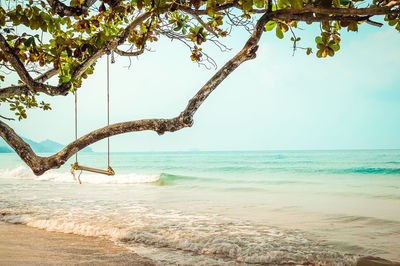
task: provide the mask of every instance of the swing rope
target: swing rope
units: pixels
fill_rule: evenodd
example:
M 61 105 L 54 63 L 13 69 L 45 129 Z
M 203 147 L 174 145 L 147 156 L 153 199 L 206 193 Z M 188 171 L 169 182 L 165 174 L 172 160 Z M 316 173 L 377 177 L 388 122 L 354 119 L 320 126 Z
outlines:
M 109 61 L 109 54 L 107 54 L 107 126 L 109 126 L 110 118 L 110 114 L 109 116 L 110 110 L 109 112 L 110 107 L 109 100 L 110 97 L 109 96 L 110 78 L 109 77 L 110 66 Z M 108 136 L 107 140 L 108 148 L 108 168 L 110 168 L 110 139 Z
M 75 142 L 77 139 L 77 89 L 76 87 L 74 91 L 75 103 Z M 77 165 L 78 159 L 78 153 L 75 153 L 75 162 Z
M 83 170 L 102 174 L 111 175 L 115 174 L 113 170 L 110 165 L 110 139 L 108 136 L 107 141 L 107 166 L 108 166 L 107 170 L 102 170 L 78 165 L 78 151 L 75 155 L 75 163 L 71 165 L 71 172 L 75 180 L 76 180 L 75 174 L 75 170 L 82 170 L 78 176 L 78 180 L 81 185 L 80 176 Z M 110 68 L 109 53 L 107 53 L 107 69 L 106 67 L 107 77 L 107 127 L 110 123 Z M 78 100 L 78 91 L 76 87 L 74 92 L 75 104 L 75 142 L 78 138 L 78 108 L 77 104 Z M 114 63 L 114 55 L 112 52 L 111 57 L 111 63 Z

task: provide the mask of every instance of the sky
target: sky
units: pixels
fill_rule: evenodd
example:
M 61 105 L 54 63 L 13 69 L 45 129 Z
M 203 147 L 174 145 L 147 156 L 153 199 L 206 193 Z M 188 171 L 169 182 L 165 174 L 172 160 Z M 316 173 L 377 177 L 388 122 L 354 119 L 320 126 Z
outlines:
M 203 104 L 194 117 L 194 126 L 160 136 L 153 132 L 137 132 L 111 137 L 111 152 L 150 151 L 224 150 L 304 150 L 327 149 L 400 149 L 400 52 L 400 34 L 388 26 L 380 28 L 362 24 L 358 33 L 342 31 L 341 49 L 333 58 L 319 59 L 314 55 L 308 56 L 299 48 L 294 55 L 289 34 L 282 40 L 276 38 L 272 32 L 266 32 L 262 38 L 256 59 L 244 63 L 225 80 Z M 131 60 L 131 67 L 128 58 L 116 57 L 116 63 L 111 65 L 111 111 L 110 115 L 111 123 L 148 118 L 171 118 L 177 116 L 185 107 L 188 101 L 217 70 L 201 67 L 190 61 L 190 51 L 180 42 L 163 39 L 152 45 L 152 51 Z M 36 141 L 49 139 L 65 144 L 74 140 L 74 130 L 73 95 L 65 97 L 41 97 L 52 104 L 53 111 L 32 110 L 28 114 L 28 119 L 20 122 L 7 122 L 21 135 Z M 85 81 L 79 93 L 79 136 L 106 125 L 106 67 L 104 57 L 97 64 L 95 73 Z M 221 41 L 232 50 L 223 53 L 214 45 L 205 45 L 204 50 L 221 66 L 240 50 L 249 35 L 244 30 L 234 30 L 230 36 Z M 298 36 L 302 37 L 299 46 L 316 48 L 313 40 L 317 33 L 317 28 L 302 24 L 303 30 L 298 31 Z M 106 151 L 106 140 L 91 145 L 94 151 Z

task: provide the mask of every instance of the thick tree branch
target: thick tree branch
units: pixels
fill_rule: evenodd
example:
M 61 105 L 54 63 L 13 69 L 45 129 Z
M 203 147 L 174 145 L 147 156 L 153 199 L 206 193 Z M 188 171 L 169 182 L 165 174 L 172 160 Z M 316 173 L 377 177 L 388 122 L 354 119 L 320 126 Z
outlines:
M 29 89 L 26 85 L 22 85 L 20 86 L 12 86 L 0 89 L 0 98 L 8 98 L 12 96 L 17 95 L 28 94 L 30 90 Z M 44 82 L 56 75 L 58 72 L 58 70 L 54 68 L 47 71 L 34 79 L 37 82 Z
M 53 68 L 47 71 L 35 78 L 35 81 L 43 83 L 44 82 L 48 80 L 57 74 L 58 74 L 59 70 L 55 68 Z
M 278 19 L 291 15 L 299 15 L 307 13 L 312 13 L 321 15 L 342 16 L 348 17 L 349 16 L 366 16 L 383 15 L 391 13 L 400 14 L 400 9 L 392 9 L 394 6 L 399 5 L 399 1 L 392 1 L 397 3 L 395 4 L 389 4 L 384 7 L 366 8 L 327 8 L 319 7 L 311 5 L 307 5 L 299 9 L 291 8 L 282 9 L 270 12 L 271 16 L 270 19 Z M 189 14 L 207 15 L 207 11 L 202 9 L 203 10 L 196 10 L 186 7 L 180 7 L 180 11 L 181 10 Z M 217 7 L 218 10 L 223 10 L 235 7 L 241 8 L 237 2 L 233 3 L 227 4 Z M 257 13 L 263 14 L 269 10 L 267 9 L 253 9 L 252 12 Z
M 204 10 L 196 10 L 186 6 L 180 6 L 179 9 L 189 14 L 206 15 L 207 15 L 207 11 L 203 9 Z M 231 3 L 224 4 L 216 7 L 216 11 L 221 11 L 229 9 L 238 5 L 238 1 L 236 0 L 235 0 Z
M 374 22 L 373 22 L 369 20 L 370 16 L 318 16 L 316 17 L 309 14 L 302 14 L 296 15 L 298 14 L 289 15 L 286 14 L 275 17 L 286 21 L 294 20 L 299 21 L 320 22 L 331 21 L 351 22 L 356 21 L 354 22 L 366 21 L 366 22 L 375 26 L 382 26 L 382 24 Z
M 0 48 L 3 52 L 4 56 L 13 67 L 18 74 L 21 79 L 27 86 L 31 91 L 36 92 L 41 92 L 45 93 L 49 95 L 65 95 L 68 93 L 68 89 L 64 88 L 67 86 L 59 86 L 57 87 L 49 85 L 44 84 L 33 79 L 26 69 L 25 67 L 8 43 L 2 34 L 0 34 Z
M 87 0 L 82 4 L 78 6 L 68 6 L 58 0 L 47 0 L 48 4 L 52 7 L 53 11 L 62 17 L 65 16 L 79 16 L 87 12 L 88 10 L 97 0 Z
M 173 132 L 193 125 L 193 116 L 204 101 L 219 84 L 242 63 L 256 57 L 257 45 L 262 35 L 265 23 L 269 20 L 269 16 L 266 12 L 258 21 L 251 36 L 242 49 L 230 60 L 203 86 L 189 102 L 186 108 L 179 116 L 169 119 L 149 119 L 113 124 L 94 131 L 78 139 L 67 146 L 55 155 L 48 157 L 42 157 L 38 156 L 32 151 L 31 147 L 16 134 L 15 131 L 2 121 L 0 121 L 0 135 L 32 170 L 36 175 L 40 175 L 49 170 L 57 168 L 66 163 L 67 160 L 77 152 L 85 147 L 102 139 L 123 133 L 150 130 L 154 131 L 161 135 L 167 132 Z
M 0 90 L 0 98 L 6 99 L 4 98 L 9 98 L 15 95 L 19 95 L 28 94 L 30 91 L 28 87 L 24 85 L 20 86 L 12 86 L 1 89 Z
M 271 18 L 275 18 L 275 16 L 297 14 L 312 13 L 321 15 L 344 16 L 367 16 L 382 15 L 394 12 L 398 14 L 399 10 L 391 10 L 391 7 L 386 7 L 364 8 L 328 8 L 318 7 L 311 5 L 307 5 L 300 9 L 290 8 L 278 10 L 271 12 L 273 14 Z M 258 13 L 263 13 L 266 11 L 262 9 L 258 10 L 253 10 L 253 12 Z

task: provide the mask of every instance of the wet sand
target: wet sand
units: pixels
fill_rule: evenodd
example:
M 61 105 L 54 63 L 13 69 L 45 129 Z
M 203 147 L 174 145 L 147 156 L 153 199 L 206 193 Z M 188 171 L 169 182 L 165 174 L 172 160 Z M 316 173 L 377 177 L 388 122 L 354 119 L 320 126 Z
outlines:
M 140 256 L 122 247 L 118 246 L 107 240 L 94 237 L 87 237 L 70 234 L 51 232 L 21 225 L 9 224 L 0 222 L 0 265 L 105 265 L 135 265 L 146 266 L 155 265 L 155 263 L 149 259 Z M 371 257 L 363 257 L 357 261 L 356 266 L 400 266 L 399 262 L 390 261 L 379 258 Z
M 0 265 L 92 265 L 155 265 L 151 260 L 139 256 L 122 247 L 115 245 L 110 241 L 103 239 L 92 237 L 87 237 L 46 231 L 19 225 L 8 224 L 0 222 Z

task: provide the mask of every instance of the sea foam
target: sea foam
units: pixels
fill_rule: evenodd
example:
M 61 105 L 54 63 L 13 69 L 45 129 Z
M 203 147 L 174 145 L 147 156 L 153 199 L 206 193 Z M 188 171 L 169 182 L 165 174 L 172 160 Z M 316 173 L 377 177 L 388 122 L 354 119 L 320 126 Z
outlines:
M 156 182 L 160 180 L 161 174 L 139 174 L 135 173 L 117 174 L 113 176 L 108 176 L 83 172 L 80 177 L 83 183 L 96 184 L 126 184 L 149 183 Z M 28 179 L 40 181 L 48 181 L 66 183 L 72 183 L 77 182 L 73 177 L 71 173 L 67 172 L 51 171 L 47 172 L 40 176 L 35 176 L 29 168 L 24 166 L 19 166 L 13 169 L 0 170 L 0 178 L 19 179 Z M 76 171 L 76 176 L 80 175 L 80 171 Z
M 332 250 L 330 246 L 324 245 L 306 238 L 300 232 L 286 231 L 271 227 L 258 228 L 253 225 L 226 219 L 216 219 L 216 217 L 191 216 L 167 212 L 149 216 L 145 214 L 152 210 L 139 211 L 138 214 L 128 220 L 114 220 L 110 217 L 101 217 L 97 220 L 91 219 L 87 216 L 79 216 L 78 212 L 72 216 L 65 214 L 51 217 L 44 214 L 32 213 L 20 210 L 23 213 L 15 214 L 9 213 L 0 219 L 6 222 L 21 224 L 50 231 L 76 234 L 86 236 L 104 237 L 113 240 L 122 245 L 133 250 L 140 255 L 146 256 L 161 263 L 187 265 L 191 260 L 199 265 L 249 264 L 328 265 L 353 265 L 358 256 L 348 255 Z M 170 217 L 169 221 L 165 217 Z

